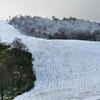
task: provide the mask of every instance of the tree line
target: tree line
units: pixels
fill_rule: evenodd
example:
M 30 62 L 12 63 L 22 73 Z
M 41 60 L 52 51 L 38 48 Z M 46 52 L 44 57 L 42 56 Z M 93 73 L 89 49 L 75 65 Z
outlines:
M 77 29 L 76 33 L 74 30 L 74 32 L 70 31 L 74 29 L 66 29 L 69 27 L 65 27 L 64 24 L 64 23 L 69 22 L 74 23 L 78 20 L 74 17 L 67 18 L 65 17 L 61 20 L 57 18 L 54 16 L 52 16 L 52 20 L 51 20 L 47 18 L 43 18 L 35 16 L 34 17 L 28 16 L 15 16 L 17 17 L 13 17 L 9 22 L 10 25 L 12 25 L 20 31 L 20 32 L 29 36 L 39 37 L 40 38 L 55 39 L 72 39 L 83 40 L 98 41 L 100 40 L 100 29 L 95 30 L 94 32 L 90 32 L 90 30 L 89 29 L 84 31 L 80 30 Z M 60 25 L 59 27 L 59 25 L 55 27 L 57 27 L 59 28 L 55 31 L 57 32 L 53 31 L 52 33 L 49 32 L 49 28 L 50 30 L 54 30 L 53 29 L 58 22 Z M 97 25 L 97 23 L 96 24 L 99 28 L 100 24 L 98 23 Z M 61 28 L 61 24 L 63 24 L 62 26 Z

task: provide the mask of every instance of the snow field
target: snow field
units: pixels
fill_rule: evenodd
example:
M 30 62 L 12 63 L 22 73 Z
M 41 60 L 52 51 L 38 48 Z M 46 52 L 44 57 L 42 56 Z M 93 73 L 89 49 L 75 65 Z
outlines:
M 1 39 L 2 41 L 11 43 L 14 39 L 16 37 L 18 37 L 22 39 L 23 43 L 25 43 L 30 50 L 30 51 L 35 59 L 35 61 L 33 61 L 34 67 L 36 73 L 36 77 L 37 79 L 34 88 L 28 92 L 27 92 L 22 95 L 15 98 L 14 100 L 62 100 L 82 100 L 89 97 L 95 96 L 99 96 L 100 94 L 100 43 L 98 42 L 81 41 L 71 40 L 48 40 L 30 37 L 20 34 L 18 31 L 11 26 L 7 24 L 8 23 L 4 21 L 0 21 L 0 33 Z M 93 100 L 91 99 L 85 99 L 88 100 Z M 95 100 L 99 100 L 97 99 L 92 99 Z

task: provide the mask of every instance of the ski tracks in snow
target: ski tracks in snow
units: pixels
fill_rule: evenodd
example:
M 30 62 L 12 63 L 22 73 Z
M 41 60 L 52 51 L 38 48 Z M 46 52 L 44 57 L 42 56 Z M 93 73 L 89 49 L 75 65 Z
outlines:
M 32 100 L 32 98 L 35 98 L 35 100 L 50 100 L 52 97 L 52 100 L 66 100 L 66 98 L 70 100 L 82 100 L 82 98 L 84 98 L 94 92 L 94 94 L 98 93 L 99 89 L 98 89 L 100 78 L 99 79 L 100 73 L 100 67 L 99 69 L 100 61 L 99 63 L 100 54 L 98 50 L 99 48 L 95 48 L 95 43 L 86 42 L 78 41 L 61 41 L 41 40 L 43 41 L 39 41 L 37 51 L 35 53 L 33 49 L 33 54 L 35 57 L 35 59 L 34 66 L 37 73 L 36 76 L 37 76 L 36 87 L 32 90 L 29 93 L 29 100 Z M 95 49 L 97 49 L 96 53 L 95 51 L 94 48 Z

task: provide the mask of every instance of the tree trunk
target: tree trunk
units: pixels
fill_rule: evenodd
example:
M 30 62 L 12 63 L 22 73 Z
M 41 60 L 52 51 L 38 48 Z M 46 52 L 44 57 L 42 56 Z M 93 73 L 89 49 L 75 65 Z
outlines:
M 3 94 L 3 85 L 1 81 L 1 87 L 0 85 L 1 89 L 1 100 L 5 100 L 3 98 L 4 95 Z

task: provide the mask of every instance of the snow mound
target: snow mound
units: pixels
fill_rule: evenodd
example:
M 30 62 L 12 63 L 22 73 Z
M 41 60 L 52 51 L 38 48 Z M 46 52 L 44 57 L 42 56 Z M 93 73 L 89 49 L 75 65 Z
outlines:
M 82 100 L 88 97 L 95 96 L 99 96 L 100 94 L 100 42 L 79 41 L 75 40 L 48 40 L 30 37 L 20 34 L 17 30 L 12 27 L 13 26 L 8 25 L 6 21 L 0 21 L 0 32 L 1 40 L 5 42 L 11 43 L 16 37 L 21 38 L 22 40 L 30 50 L 30 51 L 35 58 L 35 61 L 33 62 L 35 71 L 36 71 L 36 77 L 37 79 L 35 84 L 35 88 L 34 88 L 28 92 L 24 93 L 24 94 L 17 97 L 14 100 L 62 100 Z M 99 100 L 98 97 L 97 100 Z M 92 99 L 95 100 L 97 99 Z

